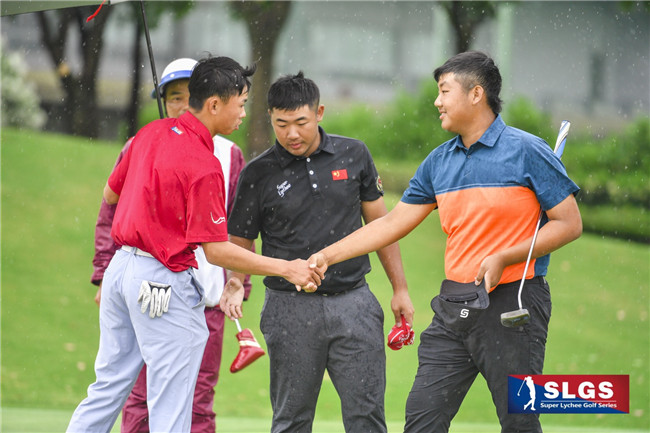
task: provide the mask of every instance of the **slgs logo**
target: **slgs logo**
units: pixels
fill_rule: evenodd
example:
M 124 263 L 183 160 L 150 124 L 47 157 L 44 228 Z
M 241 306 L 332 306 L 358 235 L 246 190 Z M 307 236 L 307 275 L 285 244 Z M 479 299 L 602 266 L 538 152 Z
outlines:
M 549 399 L 555 399 L 559 397 L 563 399 L 572 399 L 577 397 L 584 399 L 592 399 L 597 398 L 606 400 L 610 399 L 614 396 L 613 385 L 611 382 L 607 381 L 600 382 L 596 385 L 590 381 L 580 382 L 577 386 L 577 390 L 568 382 L 564 382 L 558 383 L 554 381 L 549 381 L 544 384 L 545 391 L 544 396 Z
M 617 414 L 629 413 L 629 375 L 508 375 L 508 413 L 600 413 Z

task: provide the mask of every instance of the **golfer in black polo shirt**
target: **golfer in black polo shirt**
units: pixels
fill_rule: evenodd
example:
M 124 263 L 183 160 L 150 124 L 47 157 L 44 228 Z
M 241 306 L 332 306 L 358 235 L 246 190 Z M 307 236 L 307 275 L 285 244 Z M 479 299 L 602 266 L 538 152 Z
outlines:
M 305 258 L 361 227 L 363 218 L 367 223 L 386 214 L 381 183 L 368 148 L 359 140 L 328 134 L 319 126 L 324 110 L 316 83 L 299 74 L 280 78 L 271 87 L 268 94 L 269 113 L 277 139 L 275 145 L 250 162 L 241 173 L 236 197 L 228 226 L 231 241 L 247 249 L 261 233 L 263 255 L 283 259 Z M 324 372 L 327 371 L 341 399 L 343 422 L 347 432 L 386 432 L 384 412 L 385 358 L 382 309 L 366 283 L 365 276 L 371 268 L 368 256 L 364 255 L 333 266 L 317 291 L 296 290 L 294 285 L 282 278 L 268 277 L 264 279 L 267 290 L 260 326 L 267 344 L 270 361 L 270 391 L 273 414 L 272 432 L 310 432 Z M 398 243 L 377 252 L 394 290 L 391 306 L 398 325 L 402 314 L 411 324 L 414 310 L 408 293 Z M 232 293 L 228 291 L 221 297 L 221 308 L 230 318 L 241 317 L 242 291 Z

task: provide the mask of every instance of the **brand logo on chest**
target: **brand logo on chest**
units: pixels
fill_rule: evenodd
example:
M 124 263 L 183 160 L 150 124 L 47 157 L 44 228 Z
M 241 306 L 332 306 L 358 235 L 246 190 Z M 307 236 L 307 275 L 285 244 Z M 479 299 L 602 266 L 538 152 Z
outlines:
M 278 194 L 280 197 L 284 197 L 286 191 L 291 188 L 291 184 L 287 181 L 285 180 L 284 182 L 279 185 L 277 185 L 277 190 Z

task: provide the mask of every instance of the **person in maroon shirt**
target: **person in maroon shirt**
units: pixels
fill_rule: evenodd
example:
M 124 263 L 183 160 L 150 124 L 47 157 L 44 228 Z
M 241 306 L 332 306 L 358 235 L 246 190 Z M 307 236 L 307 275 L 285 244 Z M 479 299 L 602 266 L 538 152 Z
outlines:
M 220 296 L 225 284 L 225 269 L 207 263 L 201 248 L 196 248 L 198 267 L 197 278 L 205 290 L 205 315 L 210 337 L 206 345 L 194 393 L 191 433 L 214 433 L 216 429 L 214 405 L 214 389 L 218 381 L 222 352 L 225 316 L 218 306 Z M 180 58 L 169 63 L 164 69 L 158 88 L 162 98 L 167 117 L 177 118 L 189 109 L 189 78 L 197 61 L 189 58 Z M 109 205 L 102 200 L 95 230 L 95 252 L 91 282 L 99 287 L 95 298 L 96 304 L 100 303 L 102 278 L 109 263 L 119 246 L 111 238 L 110 233 L 116 205 Z M 122 411 L 121 433 L 149 433 L 145 365 L 142 369 Z M 239 175 L 245 164 L 243 153 L 235 143 L 217 135 L 213 138 L 216 154 L 221 164 L 224 175 L 229 180 L 226 184 L 226 208 L 229 215 L 232 206 Z M 119 155 L 115 166 L 119 163 L 131 143 L 132 137 L 126 143 Z M 248 298 L 251 288 L 249 276 L 244 280 L 245 298 Z M 150 95 L 155 98 L 156 88 Z
M 194 274 L 197 263 L 193 250 L 201 244 L 208 262 L 243 273 L 282 276 L 300 289 L 315 289 L 323 277 L 303 260 L 286 261 L 261 256 L 227 242 L 224 179 L 219 161 L 214 156 L 213 135 L 232 133 L 242 122 L 253 68 L 244 68 L 228 57 L 210 57 L 199 62 L 189 78 L 190 110 L 176 119 L 161 119 L 151 123 L 138 132 L 124 156 L 109 178 L 104 191 L 104 199 L 109 204 L 118 203 L 110 235 L 121 248 L 116 252 L 104 274 L 100 306 L 100 342 L 95 367 L 97 379 L 88 389 L 88 395 L 74 411 L 67 432 L 110 431 L 143 365 L 147 364 L 147 398 L 150 411 L 149 426 L 152 431 L 190 432 L 192 398 L 202 356 L 208 335 L 204 312 L 204 291 Z M 235 279 L 230 279 L 226 285 L 242 284 Z

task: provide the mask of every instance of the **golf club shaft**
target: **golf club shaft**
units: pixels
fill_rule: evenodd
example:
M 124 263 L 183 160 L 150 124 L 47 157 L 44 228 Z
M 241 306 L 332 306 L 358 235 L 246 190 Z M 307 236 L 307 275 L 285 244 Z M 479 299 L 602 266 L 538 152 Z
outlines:
M 241 333 L 242 329 L 238 320 L 238 319 L 235 318 L 234 320 L 238 330 L 239 333 L 240 331 Z
M 518 292 L 518 303 L 519 309 L 523 309 L 522 304 L 521 296 L 527 273 L 530 262 L 539 230 L 543 214 L 543 210 L 540 208 L 539 216 L 528 254 L 522 278 Z M 561 124 L 554 151 L 559 158 L 562 156 L 570 127 L 570 122 L 564 120 Z
M 140 0 L 141 10 L 146 39 L 151 67 L 155 91 L 159 112 L 160 117 L 161 119 L 165 117 L 164 115 L 160 93 L 158 89 L 158 83 L 154 60 L 152 47 L 149 30 L 147 22 L 144 4 L 144 0 Z
M 519 395 L 524 383 L 525 383 L 525 379 L 524 382 L 523 380 L 518 391 L 517 395 Z

